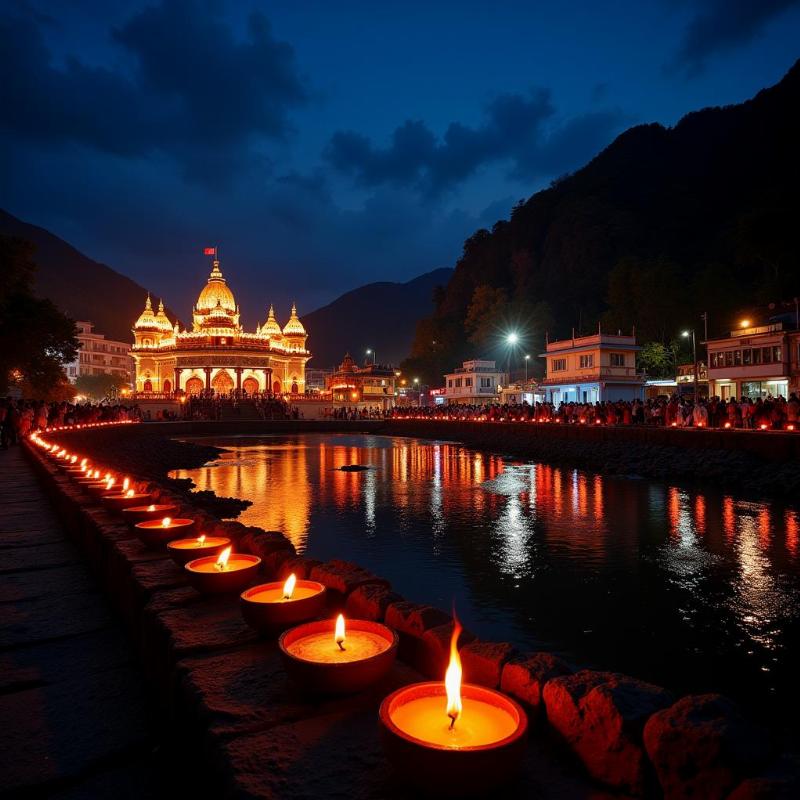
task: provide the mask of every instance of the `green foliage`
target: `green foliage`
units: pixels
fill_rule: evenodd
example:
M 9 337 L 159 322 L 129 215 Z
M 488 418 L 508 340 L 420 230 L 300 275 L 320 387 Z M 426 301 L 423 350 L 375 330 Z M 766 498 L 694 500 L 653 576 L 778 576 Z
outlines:
M 637 367 L 645 371 L 649 378 L 666 378 L 675 376 L 676 360 L 677 355 L 673 344 L 666 345 L 661 342 L 650 341 L 643 344 L 637 359 Z
M 102 400 L 118 394 L 119 390 L 128 385 L 124 378 L 118 375 L 108 374 L 95 374 L 93 375 L 83 375 L 78 377 L 75 384 L 77 392 L 93 400 Z
M 508 313 L 508 298 L 505 289 L 496 289 L 486 285 L 476 286 L 472 300 L 468 308 L 464 326 L 469 341 L 482 351 L 490 346 L 491 340 L 499 335 Z
M 0 236 L 0 394 L 6 393 L 10 379 L 27 387 L 41 397 L 63 381 L 63 364 L 75 359 L 78 345 L 75 324 L 50 301 L 36 297 L 33 293 L 32 285 L 35 268 L 32 245 L 20 239 Z

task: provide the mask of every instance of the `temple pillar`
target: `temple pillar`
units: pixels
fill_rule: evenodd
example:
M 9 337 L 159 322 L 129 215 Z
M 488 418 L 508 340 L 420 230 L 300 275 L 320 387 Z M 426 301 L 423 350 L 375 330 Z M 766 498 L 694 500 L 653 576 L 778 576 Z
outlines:
M 272 383 L 272 368 L 266 368 L 263 370 L 265 377 L 266 389 L 266 393 L 271 396 L 273 392 Z
M 183 369 L 176 367 L 174 370 L 174 379 L 173 392 L 178 392 L 180 389 L 180 379 Z
M 206 391 L 211 391 L 211 374 L 212 370 L 209 366 L 204 368 L 205 376 L 205 385 Z
M 238 396 L 240 396 L 242 387 L 242 371 L 243 371 L 241 367 L 235 367 L 236 379 L 236 391 Z

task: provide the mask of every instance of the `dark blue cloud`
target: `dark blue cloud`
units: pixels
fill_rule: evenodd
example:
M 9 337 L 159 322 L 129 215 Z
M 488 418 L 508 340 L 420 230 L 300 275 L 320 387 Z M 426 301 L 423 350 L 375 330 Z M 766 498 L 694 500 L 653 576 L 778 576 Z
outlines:
M 229 25 L 206 4 L 185 0 L 165 0 L 159 5 L 143 9 L 111 33 L 121 56 L 114 67 L 96 67 L 72 56 L 61 66 L 50 54 L 34 15 L 7 16 L 0 20 L 0 101 L 4 111 L 0 123 L 8 132 L 52 146 L 73 142 L 107 153 L 130 157 L 161 153 L 175 159 L 189 177 L 209 181 L 247 166 L 260 139 L 283 140 L 290 130 L 288 112 L 307 101 L 307 92 L 297 70 L 291 46 L 273 38 L 267 20 L 256 12 L 249 17 L 245 38 L 237 38 Z
M 682 69 L 689 75 L 696 75 L 703 71 L 709 56 L 750 42 L 760 33 L 768 22 L 782 14 L 790 8 L 800 6 L 800 0 L 705 0 L 692 5 L 697 9 L 686 29 L 683 41 L 670 67 Z
M 434 196 L 453 189 L 476 173 L 482 167 L 497 162 L 509 162 L 511 176 L 523 180 L 530 180 L 571 170 L 593 155 L 621 129 L 624 119 L 620 112 L 612 109 L 584 114 L 562 122 L 557 121 L 550 91 L 536 88 L 527 95 L 502 94 L 485 107 L 485 122 L 474 128 L 457 122 L 450 123 L 440 141 L 422 121 L 407 121 L 393 132 L 389 146 L 377 148 L 367 136 L 351 131 L 340 131 L 333 135 L 324 153 L 325 160 L 337 170 L 352 177 L 360 186 L 370 187 L 385 185 L 412 187 L 426 195 Z

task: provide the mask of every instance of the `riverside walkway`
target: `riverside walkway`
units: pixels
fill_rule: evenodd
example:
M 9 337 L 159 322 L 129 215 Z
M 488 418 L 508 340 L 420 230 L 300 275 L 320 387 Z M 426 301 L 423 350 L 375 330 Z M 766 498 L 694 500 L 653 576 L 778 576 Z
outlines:
M 67 538 L 21 446 L 0 453 L 0 797 L 81 798 L 85 797 L 152 798 L 165 796 L 170 788 L 160 764 L 173 757 L 165 754 L 151 724 L 145 686 L 122 629 L 99 592 L 76 546 Z

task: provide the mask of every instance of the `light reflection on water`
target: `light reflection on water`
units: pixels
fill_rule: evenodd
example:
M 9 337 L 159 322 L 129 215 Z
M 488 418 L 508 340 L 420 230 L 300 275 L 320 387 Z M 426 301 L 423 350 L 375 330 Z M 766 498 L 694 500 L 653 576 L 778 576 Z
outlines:
M 759 708 L 782 714 L 799 708 L 790 682 L 800 665 L 800 518 L 793 508 L 630 478 L 609 477 L 541 464 L 519 463 L 445 442 L 371 436 L 310 434 L 285 437 L 239 438 L 215 442 L 230 450 L 214 465 L 174 473 L 222 496 L 240 497 L 254 502 L 239 518 L 244 523 L 284 532 L 300 552 L 322 560 L 336 557 L 356 561 L 389 578 L 402 595 L 447 609 L 454 600 L 465 623 L 483 638 L 506 639 L 526 648 L 548 647 L 583 665 L 620 670 L 684 691 L 725 691 Z M 350 463 L 370 464 L 369 472 L 340 472 L 337 468 Z

